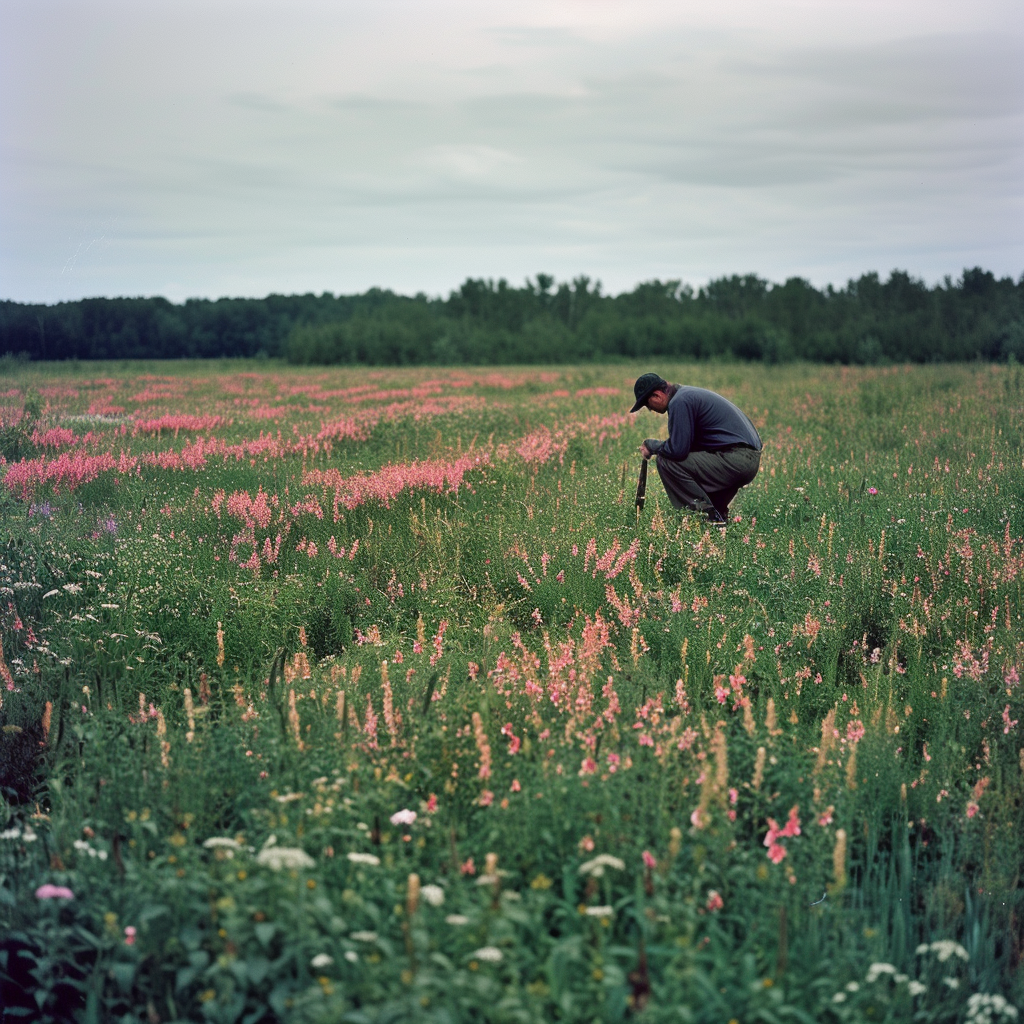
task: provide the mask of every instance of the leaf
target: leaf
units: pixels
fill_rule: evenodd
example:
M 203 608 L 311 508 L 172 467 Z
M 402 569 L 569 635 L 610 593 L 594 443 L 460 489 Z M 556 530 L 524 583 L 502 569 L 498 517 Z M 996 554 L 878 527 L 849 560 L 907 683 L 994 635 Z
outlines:
M 191 985 L 200 972 L 200 968 L 196 967 L 185 967 L 178 970 L 176 974 L 175 983 L 175 990 L 179 991 L 186 988 Z
M 276 931 L 276 926 L 270 922 L 263 922 L 256 925 L 254 930 L 257 938 L 264 947 L 268 947 Z
M 169 913 L 169 908 L 161 904 L 150 904 L 143 908 L 138 917 L 140 923 L 145 923 L 163 915 Z
M 259 985 L 266 977 L 270 969 L 271 963 L 266 957 L 258 956 L 246 960 L 245 965 L 249 980 L 255 985 Z
M 111 965 L 109 972 L 116 982 L 123 993 L 127 993 L 130 990 L 136 974 L 136 964 L 129 962 L 118 962 Z

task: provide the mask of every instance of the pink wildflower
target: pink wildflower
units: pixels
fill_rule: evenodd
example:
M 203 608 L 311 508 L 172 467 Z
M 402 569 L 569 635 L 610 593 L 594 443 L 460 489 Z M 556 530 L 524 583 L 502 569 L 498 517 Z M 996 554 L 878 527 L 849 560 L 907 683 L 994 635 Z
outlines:
M 713 913 L 719 911 L 724 907 L 724 901 L 719 893 L 715 890 L 709 890 L 706 905 L 707 911 Z
M 1010 705 L 1007 704 L 1002 713 L 1002 720 L 1004 724 L 1003 733 L 1007 734 L 1020 723 L 1018 719 L 1011 720 L 1009 714 Z
M 135 944 L 137 932 L 135 927 L 129 925 L 124 928 L 125 940 L 125 944 L 130 946 Z
M 647 869 L 653 869 L 657 867 L 657 863 L 656 859 L 648 850 L 644 850 L 642 854 L 642 859 L 644 864 Z
M 38 899 L 73 899 L 75 894 L 67 887 L 50 884 L 44 884 L 35 890 L 35 894 Z

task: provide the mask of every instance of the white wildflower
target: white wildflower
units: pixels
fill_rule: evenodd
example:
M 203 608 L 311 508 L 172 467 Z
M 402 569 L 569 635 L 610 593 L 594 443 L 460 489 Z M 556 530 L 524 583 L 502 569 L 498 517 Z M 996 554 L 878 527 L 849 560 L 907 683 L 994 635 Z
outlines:
M 411 825 L 417 820 L 417 812 L 409 809 L 403 809 L 391 815 L 390 820 L 391 824 L 396 826 L 401 825 Z
M 893 977 L 894 982 L 898 984 L 904 983 L 908 981 L 908 975 L 900 973 L 896 973 Z
M 840 1003 L 844 1002 L 848 998 L 844 992 L 836 992 L 832 998 L 832 1003 Z
M 966 1024 L 995 1024 L 999 1022 L 1015 1021 L 1018 1017 L 1018 1009 L 1001 995 L 997 994 L 975 993 L 968 998 Z
M 350 934 L 350 938 L 355 941 L 370 943 L 376 942 L 378 938 L 378 933 L 375 931 L 365 930 L 367 931 L 355 931 Z
M 359 957 L 357 952 L 350 950 L 345 952 L 344 956 L 347 961 L 351 963 L 354 963 L 358 961 Z
M 870 984 L 874 983 L 879 976 L 886 974 L 893 976 L 897 973 L 894 965 L 884 962 L 877 962 L 870 965 L 866 977 L 866 982 Z
M 927 990 L 927 986 L 919 981 L 911 980 L 908 984 L 908 991 L 911 996 L 923 995 Z
M 315 867 L 315 861 L 305 851 L 300 848 L 281 847 L 275 846 L 265 846 L 256 857 L 256 862 L 261 865 L 267 866 L 276 871 L 285 868 L 292 870 L 307 869 Z
M 969 960 L 970 956 L 964 947 L 952 940 L 938 940 L 928 944 L 922 944 L 917 947 L 917 954 L 922 955 L 930 951 L 935 953 L 939 962 L 943 963 L 949 960 L 954 955 L 965 962 Z
M 846 991 L 853 993 L 858 991 L 860 987 L 859 983 L 855 981 L 850 981 L 845 987 Z
M 600 906 L 592 906 L 586 908 L 586 915 L 593 917 L 612 917 L 614 913 L 613 907 L 606 905 L 602 905 Z
M 445 919 L 447 924 L 454 926 L 463 926 L 469 924 L 469 918 L 460 914 L 448 914 Z
M 207 849 L 223 848 L 233 850 L 240 850 L 241 846 L 235 839 L 228 837 L 210 837 L 203 842 L 202 846 Z
M 321 953 L 314 956 L 310 961 L 311 965 L 314 969 L 321 969 L 333 965 L 334 961 L 332 957 L 325 953 Z
M 380 864 L 380 858 L 373 854 L 358 852 L 349 852 L 347 855 L 348 860 L 353 863 L 372 866 L 376 866 Z
M 471 956 L 476 959 L 488 962 L 500 962 L 503 958 L 503 954 L 501 950 L 493 946 L 486 946 L 475 950 Z
M 602 877 L 607 866 L 616 870 L 621 871 L 625 869 L 625 862 L 619 858 L 606 854 L 602 854 L 586 862 L 579 867 L 579 873 L 595 877 Z
M 31 826 L 26 825 L 22 833 L 22 841 L 27 843 L 36 841 L 38 837 L 36 833 Z M 105 851 L 103 851 L 103 858 L 100 859 L 105 859 Z
M 21 837 L 21 830 L 16 827 L 12 827 L 0 832 L 0 840 L 15 840 Z
M 497 874 L 481 874 L 476 880 L 475 884 L 479 886 L 492 885 L 500 880 L 500 876 Z
M 76 595 L 82 592 L 82 585 L 77 583 L 66 583 L 62 589 L 69 594 Z
M 429 884 L 421 886 L 420 894 L 425 902 L 434 907 L 438 907 L 442 906 L 445 900 L 445 891 L 441 886 L 434 884 Z
M 274 798 L 278 803 L 286 804 L 301 799 L 304 794 L 300 793 L 291 792 L 279 795 Z
M 958 979 L 951 977 L 944 977 L 943 981 L 951 990 L 955 990 L 960 987 L 960 983 Z

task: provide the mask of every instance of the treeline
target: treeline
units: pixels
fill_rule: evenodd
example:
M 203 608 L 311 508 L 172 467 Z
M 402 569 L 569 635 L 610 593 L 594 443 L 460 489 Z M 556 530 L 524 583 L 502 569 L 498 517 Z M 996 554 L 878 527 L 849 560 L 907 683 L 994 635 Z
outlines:
M 161 298 L 86 299 L 49 306 L 0 301 L 0 352 L 35 359 L 85 359 L 282 357 L 295 364 L 363 364 L 382 365 L 534 363 L 647 358 L 759 360 L 774 364 L 798 359 L 836 363 L 914 362 L 1024 359 L 1024 275 L 1016 282 L 975 267 L 932 288 L 902 271 L 893 271 L 885 282 L 872 272 L 840 288 L 817 289 L 799 277 L 776 285 L 752 274 L 719 279 L 696 291 L 677 281 L 651 281 L 617 296 L 607 296 L 585 276 L 561 284 L 545 273 L 517 288 L 504 281 L 469 279 L 446 298 L 408 297 L 377 288 L 355 296 L 269 296 L 264 299 L 189 300 L 178 305 Z

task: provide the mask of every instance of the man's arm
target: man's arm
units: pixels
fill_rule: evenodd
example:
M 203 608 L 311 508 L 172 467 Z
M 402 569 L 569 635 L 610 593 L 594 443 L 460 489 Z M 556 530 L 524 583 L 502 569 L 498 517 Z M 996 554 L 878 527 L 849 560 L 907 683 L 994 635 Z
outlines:
M 669 437 L 665 442 L 652 439 L 645 440 L 644 444 L 652 455 L 676 461 L 682 461 L 689 455 L 693 441 L 694 429 L 694 412 L 692 407 L 681 394 L 673 397 L 668 409 Z

